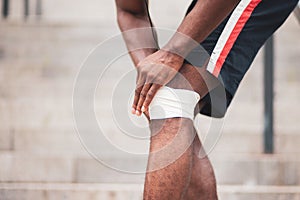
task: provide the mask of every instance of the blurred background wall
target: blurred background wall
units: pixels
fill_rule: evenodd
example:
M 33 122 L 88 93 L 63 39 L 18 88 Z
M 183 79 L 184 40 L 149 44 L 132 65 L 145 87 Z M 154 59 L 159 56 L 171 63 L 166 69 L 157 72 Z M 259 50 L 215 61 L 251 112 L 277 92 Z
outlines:
M 75 132 L 72 111 L 72 98 L 73 84 L 80 66 L 92 48 L 102 41 L 118 33 L 114 0 L 41 0 L 41 12 L 36 12 L 37 0 L 30 1 L 28 18 L 24 19 L 24 0 L 10 0 L 9 14 L 7 19 L 0 19 L 0 199 L 8 200 L 31 199 L 136 199 L 140 198 L 144 174 L 134 175 L 117 172 L 102 165 L 91 157 L 83 148 Z M 220 188 L 221 199 L 300 199 L 300 125 L 299 121 L 300 109 L 299 103 L 300 95 L 300 38 L 300 26 L 293 14 L 275 35 L 275 152 L 272 156 L 263 154 L 263 68 L 262 51 L 256 58 L 251 69 L 246 76 L 226 117 L 221 138 L 210 154 Z M 151 2 L 151 12 L 155 25 L 175 30 L 183 17 L 189 1 L 164 0 Z M 209 118 L 199 117 L 197 123 L 201 131 L 205 132 Z M 129 158 L 115 158 L 110 159 L 121 159 L 124 163 L 135 165 Z M 2 11 L 3 1 L 0 5 Z

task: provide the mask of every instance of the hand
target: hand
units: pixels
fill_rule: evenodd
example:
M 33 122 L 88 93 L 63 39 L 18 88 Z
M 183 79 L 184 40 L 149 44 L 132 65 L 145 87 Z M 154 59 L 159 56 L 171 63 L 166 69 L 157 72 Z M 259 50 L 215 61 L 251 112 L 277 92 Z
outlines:
M 147 57 L 138 64 L 137 69 L 138 73 L 137 78 L 137 83 L 134 100 L 132 108 L 132 113 L 140 116 L 144 112 L 148 111 L 148 107 L 157 91 L 163 86 L 165 85 L 173 79 L 182 66 L 184 59 L 178 55 L 168 52 L 164 50 L 160 50 Z

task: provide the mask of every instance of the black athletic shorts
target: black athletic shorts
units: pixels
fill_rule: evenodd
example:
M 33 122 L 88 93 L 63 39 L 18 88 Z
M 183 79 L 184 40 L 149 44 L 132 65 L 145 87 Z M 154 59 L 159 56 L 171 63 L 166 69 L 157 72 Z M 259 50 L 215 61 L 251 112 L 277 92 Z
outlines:
M 210 56 L 210 61 L 206 69 L 221 81 L 222 84 L 218 87 L 209 92 L 209 94 L 202 98 L 204 106 L 199 113 L 214 117 L 223 117 L 235 94 L 242 79 L 249 68 L 257 53 L 266 41 L 283 23 L 297 5 L 298 0 L 241 0 L 236 8 L 200 45 L 206 50 Z M 195 48 L 187 57 L 186 60 L 197 67 L 197 59 L 199 56 L 199 49 Z M 194 0 L 188 9 L 187 14 L 191 11 L 198 0 Z

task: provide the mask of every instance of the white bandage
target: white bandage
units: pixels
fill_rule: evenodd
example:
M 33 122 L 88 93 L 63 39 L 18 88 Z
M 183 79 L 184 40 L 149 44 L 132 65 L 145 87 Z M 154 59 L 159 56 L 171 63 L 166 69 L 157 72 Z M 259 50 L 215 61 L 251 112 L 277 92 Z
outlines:
M 192 120 L 194 119 L 194 110 L 196 105 L 200 99 L 200 95 L 194 91 L 181 89 L 175 89 L 165 86 L 164 86 L 158 90 L 151 103 L 149 106 L 149 111 L 150 119 L 161 119 L 172 118 L 177 117 L 188 118 Z

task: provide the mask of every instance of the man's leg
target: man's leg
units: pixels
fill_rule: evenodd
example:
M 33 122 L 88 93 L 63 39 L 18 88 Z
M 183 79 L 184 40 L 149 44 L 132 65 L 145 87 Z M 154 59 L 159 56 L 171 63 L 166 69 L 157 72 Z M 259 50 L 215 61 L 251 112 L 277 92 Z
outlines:
M 150 153 L 148 164 L 148 171 L 146 175 L 144 194 L 144 199 L 170 199 L 174 200 L 178 199 L 217 200 L 215 176 L 212 167 L 207 157 L 199 159 L 198 156 L 201 146 L 199 139 L 193 126 L 193 122 L 189 119 L 183 118 L 169 118 L 171 119 L 153 120 L 150 123 L 151 134 Z M 208 75 L 206 71 L 198 72 L 202 70 L 187 64 L 179 71 L 183 76 L 176 76 L 168 85 L 169 87 L 183 89 L 193 90 L 203 95 L 207 94 L 208 87 L 212 87 L 217 84 L 217 80 L 207 80 Z
M 286 0 L 264 0 L 252 11 L 247 9 L 244 11 L 251 15 L 245 24 L 243 20 L 237 23 L 242 23 L 243 27 L 236 40 L 226 40 L 229 41 L 223 45 L 233 46 L 227 56 L 221 58 L 225 59 L 225 63 L 221 66 L 221 77 L 228 92 L 232 95 L 234 95 L 241 80 L 248 69 L 257 52 L 271 34 L 275 32 L 286 19 L 297 4 L 299 0 L 284 1 Z M 152 172 L 151 171 L 146 174 L 145 192 L 144 199 L 197 199 L 216 199 L 215 180 L 211 166 L 208 159 L 198 159 L 196 155 L 201 145 L 199 141 L 196 137 L 195 140 L 184 152 L 181 157 L 163 169 Z M 153 120 L 151 123 L 152 135 L 150 152 L 154 152 L 171 141 L 175 136 L 179 128 L 183 127 L 178 133 L 183 139 L 181 144 L 189 143 L 191 139 L 189 136 L 195 134 L 191 121 L 179 118 L 180 119 Z M 219 55 L 212 52 L 215 47 L 218 40 L 223 41 L 221 34 L 228 20 L 234 22 L 229 16 L 202 44 L 209 53 L 213 55 Z M 201 94 L 204 81 L 200 78 L 194 78 L 192 72 L 191 67 L 188 65 L 183 68 L 182 74 L 191 82 L 192 88 L 204 98 L 205 93 Z M 149 166 L 163 158 L 168 159 L 172 154 L 163 153 L 159 156 L 149 156 Z M 169 87 L 187 89 L 175 79 Z M 162 128 L 158 131 L 159 127 L 164 124 Z M 182 122 L 180 127 L 177 125 Z M 241 26 L 232 26 L 236 28 Z M 187 188 L 187 183 L 190 183 Z
M 208 158 L 209 157 L 199 158 L 199 154 L 200 150 L 202 147 L 202 145 L 197 135 L 196 134 L 193 144 L 193 150 L 192 161 L 193 165 L 191 175 L 190 183 L 186 194 L 185 199 L 192 200 L 197 200 L 201 199 L 214 200 L 218 199 L 217 197 L 216 182 L 214 172 L 211 164 Z
M 148 172 L 146 173 L 146 177 L 144 193 L 144 199 L 148 200 L 153 199 L 172 199 L 176 200 L 183 199 L 187 190 L 190 180 L 192 164 L 192 148 L 191 141 L 193 140 L 192 127 L 193 125 L 191 120 L 182 118 L 171 118 L 173 119 L 157 120 L 152 120 L 150 126 L 152 137 L 151 136 L 150 153 L 148 164 Z M 169 145 L 171 149 L 164 152 L 156 152 L 159 151 Z M 160 165 L 160 163 L 164 163 L 165 167 Z M 180 136 L 175 139 L 179 134 Z M 156 170 L 156 165 L 158 169 Z M 188 148 L 184 147 L 188 146 Z

